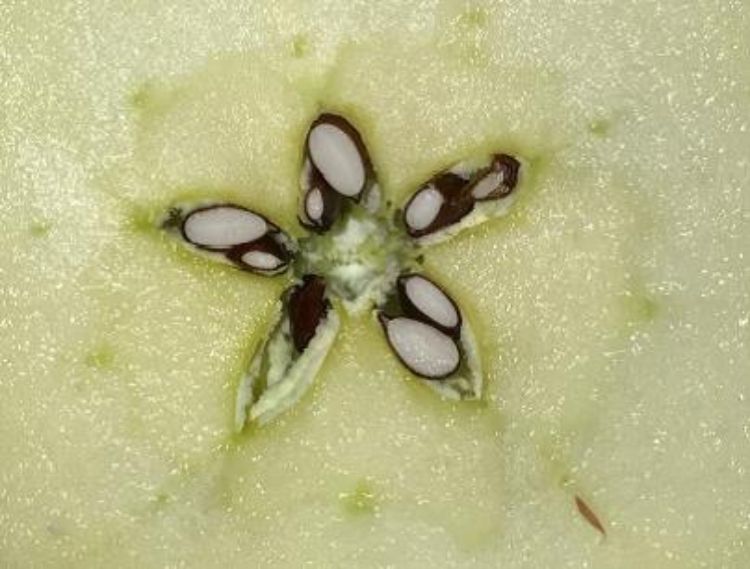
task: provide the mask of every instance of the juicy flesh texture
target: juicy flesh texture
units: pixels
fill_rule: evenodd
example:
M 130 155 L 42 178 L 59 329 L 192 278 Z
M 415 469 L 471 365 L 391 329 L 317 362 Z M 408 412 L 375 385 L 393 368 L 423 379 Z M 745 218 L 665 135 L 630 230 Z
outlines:
M 238 3 L 143 3 L 133 10 L 115 2 L 22 3 L 12 0 L 0 6 L 0 172 L 3 257 L 0 261 L 0 565 L 11 568 L 72 567 L 441 567 L 744 568 L 750 561 L 750 323 L 748 258 L 750 67 L 747 4 L 732 0 L 573 3 L 539 2 L 387 1 Z M 154 227 L 170 204 L 202 198 L 244 204 L 295 233 L 301 144 L 320 106 L 343 113 L 360 127 L 387 198 L 401 204 L 429 176 L 470 155 L 502 151 L 525 157 L 533 178 L 508 217 L 474 229 L 425 253 L 425 272 L 446 284 L 479 335 L 489 395 L 482 404 L 444 403 L 404 373 L 369 316 L 348 319 L 312 395 L 269 427 L 239 438 L 231 435 L 235 387 L 286 283 L 245 274 L 186 252 Z M 575 496 L 584 500 L 608 531 L 605 541 L 577 511 Z

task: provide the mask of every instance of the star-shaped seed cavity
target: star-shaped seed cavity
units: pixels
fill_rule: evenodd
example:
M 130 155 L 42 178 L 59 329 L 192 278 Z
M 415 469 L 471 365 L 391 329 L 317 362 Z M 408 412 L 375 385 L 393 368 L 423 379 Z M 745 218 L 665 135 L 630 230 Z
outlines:
M 371 312 L 395 358 L 416 378 L 448 399 L 476 399 L 482 396 L 483 382 L 480 356 L 470 324 L 446 286 L 420 271 L 418 259 L 429 251 L 429 246 L 466 229 L 507 212 L 522 181 L 522 162 L 505 152 L 470 159 L 439 172 L 417 187 L 403 206 L 393 212 L 382 200 L 377 175 L 361 133 L 343 116 L 324 112 L 312 122 L 303 144 L 300 174 L 299 222 L 310 234 L 296 242 L 268 217 L 244 205 L 229 203 L 174 204 L 162 225 L 198 253 L 258 275 L 273 276 L 291 272 L 293 283 L 281 297 L 275 317 L 256 349 L 238 389 L 235 420 L 238 431 L 251 423 L 265 424 L 296 403 L 310 387 L 335 342 L 340 324 L 339 311 Z

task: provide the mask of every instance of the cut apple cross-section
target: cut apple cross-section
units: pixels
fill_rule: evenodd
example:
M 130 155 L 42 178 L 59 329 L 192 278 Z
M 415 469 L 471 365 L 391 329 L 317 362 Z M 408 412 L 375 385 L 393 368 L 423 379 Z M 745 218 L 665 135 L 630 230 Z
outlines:
M 177 228 L 184 243 L 199 252 L 249 272 L 267 276 L 281 274 L 294 267 L 294 283 L 283 295 L 276 314 L 240 382 L 235 412 L 236 429 L 243 429 L 248 423 L 265 424 L 298 402 L 313 383 L 335 341 L 340 323 L 336 308 L 342 306 L 348 311 L 371 310 L 376 315 L 392 355 L 415 377 L 447 399 L 476 399 L 482 396 L 483 382 L 480 355 L 469 323 L 447 289 L 417 270 L 423 247 L 448 238 L 461 230 L 506 212 L 520 179 L 521 161 L 505 153 L 457 165 L 432 177 L 415 191 L 398 217 L 381 207 L 377 177 L 362 137 L 351 122 L 339 115 L 324 113 L 312 122 L 305 139 L 300 180 L 299 222 L 312 233 L 297 243 L 263 214 L 230 202 L 172 207 L 165 228 Z

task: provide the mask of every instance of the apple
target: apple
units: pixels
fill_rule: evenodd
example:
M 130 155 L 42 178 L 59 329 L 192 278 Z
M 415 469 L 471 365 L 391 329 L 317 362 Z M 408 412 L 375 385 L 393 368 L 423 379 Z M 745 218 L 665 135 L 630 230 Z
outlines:
M 11 569 L 72 568 L 350 567 L 355 568 L 747 568 L 750 564 L 750 223 L 750 14 L 742 2 L 495 2 L 491 1 L 203 3 L 9 2 L 0 7 L 0 148 L 2 241 L 0 275 L 0 566 Z M 306 391 L 266 422 L 236 422 L 238 401 L 253 356 L 266 340 L 296 269 L 275 276 L 254 274 L 197 252 L 163 226 L 174 204 L 229 202 L 276 223 L 294 243 L 309 243 L 310 231 L 299 223 L 300 178 L 308 129 L 322 113 L 334 113 L 357 125 L 384 200 L 398 211 L 426 181 L 460 162 L 502 152 L 520 159 L 522 181 L 507 212 L 424 247 L 417 244 L 420 272 L 439 284 L 472 326 L 483 387 L 477 399 L 451 400 L 402 364 L 370 309 L 347 311 L 333 298 L 339 326 Z

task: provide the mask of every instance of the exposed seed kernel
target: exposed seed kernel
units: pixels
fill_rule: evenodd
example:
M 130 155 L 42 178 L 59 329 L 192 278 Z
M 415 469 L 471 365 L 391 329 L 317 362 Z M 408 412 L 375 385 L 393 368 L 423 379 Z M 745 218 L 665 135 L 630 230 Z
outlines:
M 511 193 L 517 185 L 520 168 L 520 162 L 511 156 L 504 154 L 499 154 L 494 156 L 490 167 L 480 172 L 472 178 L 471 187 L 471 194 L 474 199 L 478 201 L 483 201 L 497 199 L 504 197 Z
M 414 238 L 428 238 L 432 240 L 434 235 L 446 233 L 451 226 L 464 222 L 464 218 L 472 217 L 476 223 L 490 216 L 503 214 L 505 208 L 498 206 L 485 206 L 484 202 L 499 201 L 509 196 L 517 186 L 521 164 L 518 160 L 508 154 L 496 154 L 489 158 L 489 164 L 483 167 L 468 167 L 459 164 L 448 170 L 435 176 L 416 191 L 408 201 L 403 212 L 403 222 L 408 234 Z M 481 207 L 481 212 L 474 211 Z
M 431 185 L 416 194 L 406 210 L 406 218 L 407 226 L 413 231 L 423 231 L 432 225 L 435 221 L 445 201 L 445 197 L 436 189 Z
M 384 329 L 389 343 L 396 355 L 407 368 L 418 376 L 427 379 L 441 379 L 449 376 L 457 370 L 461 362 L 461 357 L 458 347 L 452 338 L 435 327 L 418 320 L 404 317 L 391 318 L 382 314 L 378 317 Z
M 413 373 L 424 381 L 425 385 L 436 391 L 443 397 L 454 400 L 481 398 L 483 386 L 482 368 L 477 345 L 471 326 L 463 317 L 457 304 L 438 284 L 422 275 L 407 272 L 397 278 L 395 290 L 381 304 L 377 315 L 386 335 L 389 345 L 399 360 Z
M 312 125 L 308 134 L 306 148 L 313 167 L 319 172 L 330 187 L 341 195 L 358 200 L 365 189 L 372 170 L 366 149 L 359 133 L 347 120 L 340 116 L 327 113 L 321 115 Z
M 444 332 L 454 337 L 460 334 L 461 318 L 460 312 L 456 304 L 441 287 L 432 281 L 421 275 L 415 274 L 406 274 L 399 277 L 397 284 L 401 305 L 406 315 L 411 317 L 436 326 Z
M 436 232 L 459 221 L 473 209 L 474 201 L 469 192 L 465 191 L 468 183 L 466 179 L 454 172 L 445 172 L 435 177 L 417 191 L 408 202 L 404 210 L 404 220 L 407 231 L 412 237 L 419 237 Z
M 230 204 L 217 204 L 196 209 L 190 212 L 183 220 L 181 230 L 184 239 L 195 246 L 204 249 L 214 251 L 224 251 L 238 245 L 256 240 L 262 237 L 271 227 L 264 217 L 243 207 Z
M 285 270 L 291 261 L 291 253 L 283 241 L 279 232 L 272 232 L 252 242 L 238 245 L 229 250 L 226 255 L 229 260 L 242 269 L 263 274 L 276 274 Z
M 301 177 L 302 197 L 299 218 L 301 224 L 310 229 L 317 232 L 327 231 L 342 214 L 345 197 L 331 188 L 317 169 L 313 167 L 309 159 L 306 159 Z
M 321 189 L 317 187 L 313 187 L 308 193 L 305 199 L 305 210 L 308 218 L 317 223 L 321 221 L 325 210 L 324 205 L 324 200 Z

